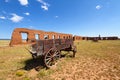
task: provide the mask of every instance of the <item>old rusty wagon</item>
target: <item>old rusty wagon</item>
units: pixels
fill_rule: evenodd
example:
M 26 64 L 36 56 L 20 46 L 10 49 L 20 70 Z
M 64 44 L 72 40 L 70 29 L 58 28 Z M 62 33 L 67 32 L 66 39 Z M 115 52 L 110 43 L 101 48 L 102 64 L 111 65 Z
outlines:
M 30 52 L 32 55 L 32 56 L 34 59 L 40 56 L 42 56 L 44 60 L 44 63 L 47 68 L 49 68 L 53 65 L 54 65 L 57 60 L 61 57 L 61 51 L 72 51 L 73 53 L 73 57 L 75 57 L 76 49 L 75 45 L 74 47 L 73 39 L 48 39 L 44 40 L 37 40 L 33 45 L 32 43 Z

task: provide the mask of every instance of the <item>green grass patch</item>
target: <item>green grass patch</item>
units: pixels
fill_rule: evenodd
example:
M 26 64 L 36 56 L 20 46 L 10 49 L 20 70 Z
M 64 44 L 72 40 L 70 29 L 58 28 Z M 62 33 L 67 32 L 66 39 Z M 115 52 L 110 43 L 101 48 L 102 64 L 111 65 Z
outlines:
M 21 70 L 20 70 L 16 72 L 16 76 L 19 76 L 20 77 L 24 75 L 25 73 L 25 71 Z
M 39 71 L 38 76 L 41 77 L 47 76 L 55 72 L 53 71 L 55 70 L 50 69 L 46 70 L 47 69 L 43 69 Z

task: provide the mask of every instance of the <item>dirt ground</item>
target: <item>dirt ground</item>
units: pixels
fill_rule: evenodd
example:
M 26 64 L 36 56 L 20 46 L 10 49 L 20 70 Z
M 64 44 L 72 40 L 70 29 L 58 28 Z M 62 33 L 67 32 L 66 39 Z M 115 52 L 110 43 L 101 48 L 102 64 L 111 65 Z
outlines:
M 110 60 L 106 58 L 107 59 L 93 58 L 92 56 L 92 58 L 84 56 L 85 57 L 81 56 L 80 55 L 79 59 L 75 59 L 71 61 L 73 62 L 66 63 L 64 64 L 68 64 L 66 66 L 62 66 L 63 70 L 61 71 L 57 71 L 49 77 L 51 77 L 53 79 L 58 80 L 62 80 L 60 79 L 65 80 L 119 80 L 120 78 L 120 63 Z

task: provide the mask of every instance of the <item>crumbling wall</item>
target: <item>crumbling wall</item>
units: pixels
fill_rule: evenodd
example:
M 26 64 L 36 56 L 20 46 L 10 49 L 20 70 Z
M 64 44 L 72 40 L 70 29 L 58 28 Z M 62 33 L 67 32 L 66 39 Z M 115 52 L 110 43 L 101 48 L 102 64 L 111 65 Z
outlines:
M 11 40 L 9 45 L 11 46 L 15 45 L 26 44 L 31 43 L 36 40 L 35 35 L 37 34 L 40 40 L 44 40 L 45 39 L 45 35 L 47 35 L 48 38 L 46 39 L 72 39 L 73 38 L 71 34 L 66 34 L 54 32 L 48 32 L 40 30 L 35 30 L 23 28 L 18 28 L 14 29 L 14 30 L 12 34 Z M 21 33 L 26 33 L 27 35 L 27 37 L 26 42 L 23 42 Z
M 73 38 L 74 41 L 79 40 L 83 40 L 83 37 L 81 36 L 76 36 L 76 34 Z

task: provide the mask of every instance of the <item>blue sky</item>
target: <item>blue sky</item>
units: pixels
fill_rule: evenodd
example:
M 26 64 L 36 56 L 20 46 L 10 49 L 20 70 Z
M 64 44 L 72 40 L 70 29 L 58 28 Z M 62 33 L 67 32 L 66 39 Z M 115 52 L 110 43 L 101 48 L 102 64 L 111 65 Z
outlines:
M 39 30 L 50 31 L 66 33 L 69 33 L 74 35 L 85 36 L 98 36 L 99 34 L 102 36 L 116 36 L 120 37 L 120 0 L 0 0 L 0 39 L 5 38 L 11 38 L 12 32 L 15 28 L 26 28 Z

